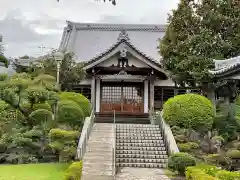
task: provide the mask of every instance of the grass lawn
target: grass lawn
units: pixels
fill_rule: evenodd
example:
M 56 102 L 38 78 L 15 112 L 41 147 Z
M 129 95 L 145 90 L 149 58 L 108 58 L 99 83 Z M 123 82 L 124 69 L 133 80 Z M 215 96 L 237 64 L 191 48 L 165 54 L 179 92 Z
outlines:
M 63 180 L 64 175 L 64 171 L 67 169 L 68 165 L 69 164 L 60 164 L 51 163 L 47 164 L 34 164 L 14 165 L 0 165 L 0 180 Z

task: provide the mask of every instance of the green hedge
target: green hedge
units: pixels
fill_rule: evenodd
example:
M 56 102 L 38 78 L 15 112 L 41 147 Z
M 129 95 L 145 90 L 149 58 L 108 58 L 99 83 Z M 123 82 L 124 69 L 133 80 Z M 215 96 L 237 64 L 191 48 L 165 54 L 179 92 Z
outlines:
M 197 165 L 199 166 L 187 167 L 186 170 L 186 180 L 239 180 L 240 178 L 240 172 L 232 172 L 224 170 L 221 170 L 214 166 L 206 165 Z
M 182 152 L 190 152 L 195 149 L 198 149 L 199 147 L 199 145 L 197 143 L 193 142 L 189 142 L 185 143 L 178 143 L 177 145 L 181 153 Z
M 62 92 L 60 95 L 60 99 L 63 100 L 70 100 L 75 102 L 80 106 L 84 113 L 84 117 L 86 117 L 90 116 L 91 110 L 91 105 L 88 99 L 83 95 L 78 93 L 70 92 Z
M 214 109 L 212 104 L 210 100 L 203 96 L 195 94 L 185 94 L 183 95 L 178 95 L 174 97 L 169 99 L 164 105 L 163 110 L 163 116 L 167 123 L 171 126 L 177 126 L 185 128 L 190 128 L 201 131 L 206 131 L 212 127 L 214 114 Z
M 80 160 L 79 162 L 75 162 L 71 164 L 67 170 L 66 169 L 64 180 L 81 180 L 82 172 L 82 163 Z

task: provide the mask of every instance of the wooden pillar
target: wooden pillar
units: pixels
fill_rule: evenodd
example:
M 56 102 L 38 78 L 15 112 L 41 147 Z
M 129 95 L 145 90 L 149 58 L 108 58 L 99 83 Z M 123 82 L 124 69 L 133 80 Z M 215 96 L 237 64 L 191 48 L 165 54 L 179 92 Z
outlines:
M 95 108 L 96 106 L 96 112 L 100 112 L 100 102 L 101 91 L 100 87 L 101 89 L 100 83 L 100 79 L 96 79 L 96 103 Z
M 149 96 L 148 98 L 149 91 L 148 93 L 149 90 L 148 86 L 149 88 L 148 84 L 149 86 L 149 82 L 150 81 L 146 80 L 144 82 L 144 113 L 148 113 L 149 101 Z
M 91 100 L 92 108 L 95 109 L 96 105 L 95 107 L 96 99 L 95 101 L 96 97 L 96 89 L 95 84 L 96 86 L 96 80 L 95 76 L 92 76 L 91 89 Z
M 150 98 L 149 96 L 150 102 L 150 109 L 153 110 L 154 110 L 154 80 L 151 80 L 150 83 L 150 94 L 149 92 Z

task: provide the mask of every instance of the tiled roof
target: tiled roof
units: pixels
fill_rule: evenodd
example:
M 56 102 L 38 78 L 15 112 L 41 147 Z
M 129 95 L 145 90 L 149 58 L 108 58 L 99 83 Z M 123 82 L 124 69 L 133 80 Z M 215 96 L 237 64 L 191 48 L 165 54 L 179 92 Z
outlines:
M 94 57 L 88 61 L 87 62 L 85 65 L 86 66 L 98 60 L 113 50 L 119 45 L 122 43 L 125 43 L 135 51 L 142 56 L 145 57 L 145 58 L 153 63 L 158 66 L 161 67 L 160 62 L 160 60 L 158 61 L 154 59 L 151 57 L 150 57 L 146 54 L 142 52 L 136 47 L 133 45 L 128 37 L 127 35 L 127 37 L 119 37 L 117 41 L 103 52 L 99 54 L 98 54 Z M 121 36 L 121 34 L 119 35 Z
M 107 52 L 114 46 L 119 42 L 118 37 L 122 30 L 126 31 L 130 40 L 126 41 L 139 52 L 140 52 L 156 63 L 160 61 L 161 57 L 158 52 L 159 38 L 163 37 L 165 33 L 165 25 L 150 25 L 128 24 L 94 24 L 67 22 L 68 26 L 65 28 L 60 46 L 60 49 L 66 49 L 67 51 L 74 52 L 79 62 L 92 60 L 101 55 Z
M 210 70 L 210 73 L 216 76 L 220 76 L 236 69 L 240 67 L 240 56 L 238 56 L 236 57 L 224 60 L 214 60 L 215 65 L 215 69 L 214 70 Z

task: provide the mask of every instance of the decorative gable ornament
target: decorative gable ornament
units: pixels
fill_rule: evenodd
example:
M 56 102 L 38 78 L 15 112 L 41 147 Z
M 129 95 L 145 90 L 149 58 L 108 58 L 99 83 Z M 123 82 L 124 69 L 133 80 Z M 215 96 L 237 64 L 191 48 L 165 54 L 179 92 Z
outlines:
M 120 55 L 123 59 L 124 58 L 127 56 L 127 49 L 124 47 L 122 50 L 121 48 Z
M 125 31 L 127 30 L 121 30 L 120 35 L 119 33 L 118 41 L 124 40 L 129 41 L 130 39 L 127 32 Z

